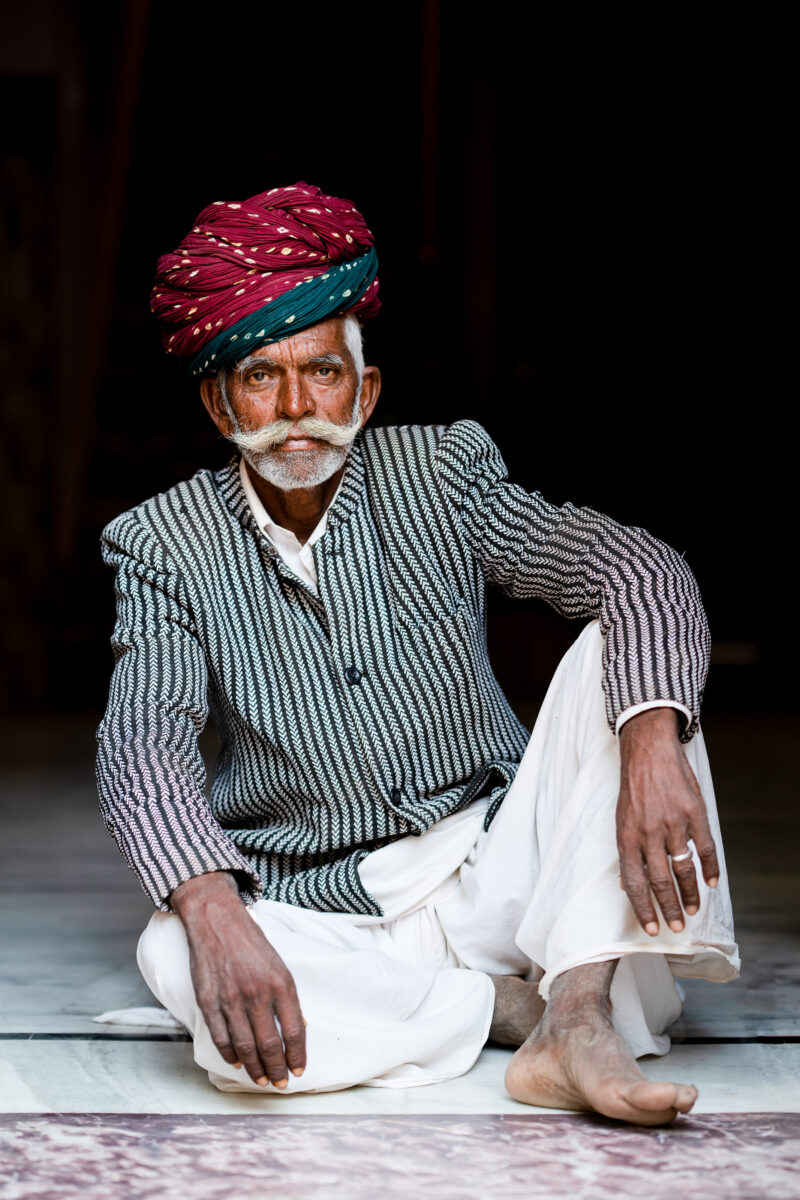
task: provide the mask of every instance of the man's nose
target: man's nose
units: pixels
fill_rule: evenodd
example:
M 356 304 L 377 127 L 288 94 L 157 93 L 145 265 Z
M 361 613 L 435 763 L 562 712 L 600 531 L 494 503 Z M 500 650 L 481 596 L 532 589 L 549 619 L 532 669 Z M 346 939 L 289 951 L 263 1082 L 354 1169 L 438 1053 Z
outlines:
M 284 378 L 279 397 L 279 410 L 277 415 L 297 422 L 303 417 L 314 412 L 315 407 L 313 398 L 305 380 L 299 371 L 289 371 Z

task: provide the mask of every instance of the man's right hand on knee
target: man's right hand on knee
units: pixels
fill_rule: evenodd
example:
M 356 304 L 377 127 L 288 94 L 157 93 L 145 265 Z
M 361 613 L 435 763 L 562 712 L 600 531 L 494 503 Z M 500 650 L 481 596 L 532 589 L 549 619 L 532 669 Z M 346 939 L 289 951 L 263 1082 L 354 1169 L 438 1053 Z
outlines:
M 243 1065 L 257 1085 L 287 1087 L 289 1071 L 300 1076 L 306 1066 L 305 1025 L 291 973 L 246 909 L 232 875 L 226 872 L 212 872 L 190 879 L 173 891 L 169 901 L 185 927 L 190 951 L 191 974 L 197 1001 L 215 1044 L 224 1060 L 234 1066 Z

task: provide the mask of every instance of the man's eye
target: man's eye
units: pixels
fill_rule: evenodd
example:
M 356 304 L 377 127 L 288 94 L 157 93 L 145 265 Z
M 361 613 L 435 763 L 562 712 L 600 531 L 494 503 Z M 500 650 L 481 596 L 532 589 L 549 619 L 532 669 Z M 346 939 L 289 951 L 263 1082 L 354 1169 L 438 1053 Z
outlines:
M 317 370 L 318 374 L 325 376 L 329 375 L 333 373 L 331 366 L 320 366 Z
M 259 370 L 250 373 L 247 380 L 252 383 L 259 383 L 265 381 L 268 377 L 267 371 Z

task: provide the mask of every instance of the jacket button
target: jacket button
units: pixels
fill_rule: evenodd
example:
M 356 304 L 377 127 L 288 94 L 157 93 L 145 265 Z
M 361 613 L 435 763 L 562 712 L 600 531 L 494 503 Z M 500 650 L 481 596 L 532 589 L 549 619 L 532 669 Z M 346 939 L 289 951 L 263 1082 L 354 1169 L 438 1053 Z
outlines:
M 357 684 L 361 681 L 362 673 L 354 666 L 349 666 L 344 672 L 347 682 L 352 685 Z
M 390 793 L 390 800 L 395 804 L 399 804 L 402 799 L 402 794 L 399 788 L 393 787 Z

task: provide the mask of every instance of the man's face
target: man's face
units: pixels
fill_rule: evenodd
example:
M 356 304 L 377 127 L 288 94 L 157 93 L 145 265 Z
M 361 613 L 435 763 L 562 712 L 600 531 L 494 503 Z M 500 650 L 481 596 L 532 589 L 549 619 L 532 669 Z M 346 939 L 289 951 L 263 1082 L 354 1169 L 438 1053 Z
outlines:
M 368 416 L 377 398 L 376 369 L 366 367 L 361 388 L 356 365 L 347 343 L 344 318 L 333 318 L 271 345 L 255 350 L 227 373 L 224 380 L 204 380 L 203 398 L 221 432 L 237 441 L 248 464 L 272 484 L 283 489 L 315 486 L 331 476 L 344 462 L 351 438 Z

